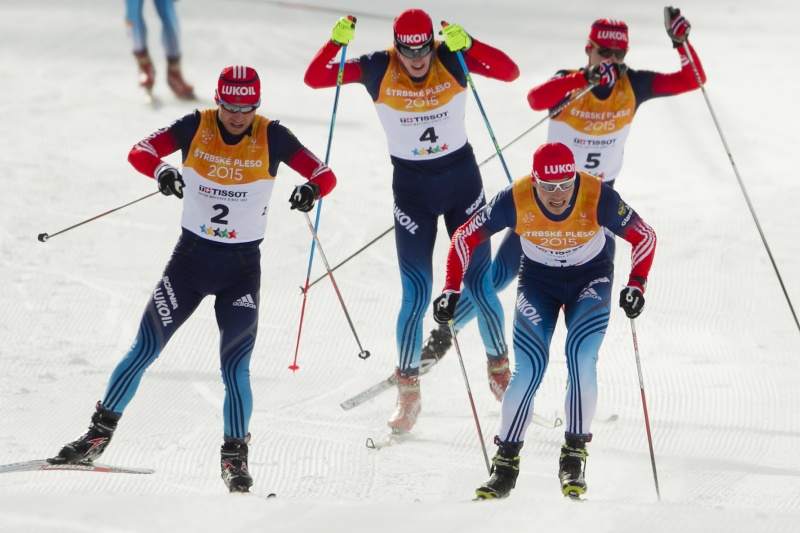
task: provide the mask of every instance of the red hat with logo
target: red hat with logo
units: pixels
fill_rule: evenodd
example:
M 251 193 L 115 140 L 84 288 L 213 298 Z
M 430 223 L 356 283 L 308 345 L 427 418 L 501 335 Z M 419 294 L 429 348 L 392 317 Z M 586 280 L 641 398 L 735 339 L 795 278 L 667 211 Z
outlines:
M 229 66 L 223 69 L 219 77 L 217 89 L 215 95 L 215 102 L 219 104 L 221 102 L 234 105 L 249 105 L 256 106 L 260 104 L 260 95 L 261 93 L 259 76 L 254 68 L 243 66 Z
M 573 153 L 566 145 L 556 142 L 542 144 L 535 152 L 533 156 L 533 163 L 532 174 L 534 178 L 543 181 L 556 181 L 571 178 L 575 175 L 575 165 Z
M 419 9 L 409 9 L 402 12 L 394 21 L 394 28 L 395 42 L 410 48 L 417 48 L 433 42 L 434 38 L 432 21 L 429 15 L 425 12 Z
M 628 26 L 622 21 L 610 19 L 598 19 L 592 24 L 586 46 L 586 50 L 594 46 L 602 48 L 614 48 L 628 50 Z

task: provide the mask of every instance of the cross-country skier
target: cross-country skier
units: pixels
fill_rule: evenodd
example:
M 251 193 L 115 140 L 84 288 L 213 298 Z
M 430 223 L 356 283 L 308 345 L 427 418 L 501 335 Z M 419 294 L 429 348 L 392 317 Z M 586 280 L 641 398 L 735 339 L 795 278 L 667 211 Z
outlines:
M 178 19 L 173 0 L 154 0 L 155 7 L 162 24 L 162 40 L 167 60 L 167 81 L 170 88 L 179 99 L 190 100 L 195 99 L 193 87 L 184 80 L 181 70 L 181 49 Z M 144 0 L 126 0 L 126 24 L 140 72 L 139 83 L 149 94 L 152 90 L 155 80 L 155 69 L 148 50 L 146 23 L 143 16 L 143 8 Z
M 466 76 L 456 53 L 461 53 L 470 72 L 506 82 L 514 81 L 519 75 L 518 67 L 506 54 L 472 37 L 459 25 L 449 25 L 441 31 L 445 42 L 435 41 L 431 17 L 420 9 L 408 9 L 394 20 L 394 45 L 389 48 L 345 61 L 342 84 L 359 83 L 364 86 L 374 103 L 386 135 L 393 168 L 393 191 L 396 247 L 402 284 L 402 302 L 396 329 L 398 353 L 398 396 L 396 410 L 387 424 L 394 433 L 405 433 L 413 427 L 421 410 L 419 368 L 422 355 L 422 322 L 431 297 L 432 259 L 439 217 L 443 217 L 449 235 L 486 202 L 479 169 L 466 133 L 465 111 L 468 94 Z M 477 303 L 478 324 L 487 357 L 490 388 L 497 399 L 501 400 L 510 376 L 504 330 L 503 312 L 490 280 L 490 244 L 486 243 L 475 251 L 473 266 L 464 277 L 465 289 Z M 322 47 L 309 65 L 305 75 L 305 83 L 313 88 L 333 87 L 337 85 L 338 62 L 333 61 L 338 52 L 354 38 L 355 24 L 351 17 L 342 17 L 333 28 L 331 40 Z
M 606 185 L 613 187 L 622 167 L 625 144 L 630 132 L 634 115 L 642 103 L 655 98 L 682 94 L 700 88 L 684 47 L 689 49 L 704 84 L 706 77 L 696 52 L 687 40 L 691 26 L 678 9 L 667 7 L 665 11 L 665 27 L 680 60 L 681 70 L 669 74 L 629 68 L 623 63 L 629 50 L 628 26 L 620 20 L 598 19 L 592 25 L 584 48 L 588 61 L 586 67 L 576 70 L 559 70 L 554 77 L 529 91 L 528 100 L 530 107 L 537 111 L 557 109 L 589 84 L 593 85 L 591 91 L 570 104 L 550 120 L 547 141 L 561 142 L 570 148 L 575 155 L 577 169 L 600 177 Z M 507 231 L 492 263 L 492 277 L 497 292 L 507 287 L 519 273 L 519 260 L 522 253 L 519 236 Z M 458 331 L 476 315 L 469 295 L 464 295 L 454 324 Z M 431 339 L 442 339 L 447 332 L 447 327 L 431 332 Z M 608 250 L 613 261 L 615 251 L 613 236 L 608 236 L 611 242 Z M 443 345 L 440 350 L 440 358 L 450 345 Z
M 591 174 L 575 171 L 574 155 L 563 143 L 546 143 L 534 152 L 532 173 L 515 181 L 455 232 L 448 252 L 446 282 L 443 292 L 434 302 L 434 319 L 444 325 L 453 319 L 459 301 L 463 272 L 470 266 L 473 250 L 498 232 L 510 227 L 520 239 L 523 253 L 520 269 L 513 325 L 514 369 L 502 403 L 501 426 L 495 441 L 498 447 L 490 479 L 476 491 L 479 498 L 507 497 L 515 485 L 520 465 L 519 456 L 533 412 L 533 401 L 548 364 L 550 344 L 562 306 L 567 329 L 566 354 L 568 381 L 565 404 L 566 416 L 566 441 L 560 449 L 559 476 L 564 495 L 578 496 L 587 490 L 584 474 L 587 444 L 591 439 L 591 425 L 597 402 L 597 358 L 609 319 L 614 270 L 604 230 L 609 230 L 632 244 L 631 271 L 619 301 L 627 316 L 634 319 L 644 310 L 644 293 L 656 246 L 656 233 L 620 197 L 613 189 Z
M 253 481 L 248 469 L 249 423 L 253 406 L 249 372 L 249 365 L 257 334 L 261 267 L 260 246 L 266 230 L 268 207 L 280 162 L 286 164 L 309 181 L 295 187 L 290 197 L 291 209 L 309 212 L 317 199 L 328 194 L 336 184 L 335 174 L 309 150 L 283 125 L 255 113 L 261 102 L 260 78 L 254 68 L 230 65 L 220 72 L 215 98 L 218 108 L 192 112 L 134 145 L 128 159 L 136 170 L 157 180 L 159 192 L 183 199 L 182 234 L 143 314 L 133 346 L 113 371 L 103 399 L 97 403 L 88 431 L 77 440 L 65 445 L 51 463 L 75 463 L 95 460 L 106 450 L 123 412 L 132 399 L 147 367 L 154 362 L 171 338 L 207 295 L 215 296 L 215 316 L 220 332 L 220 356 L 222 376 L 226 391 L 223 411 L 224 433 L 221 451 L 221 475 L 230 491 L 247 491 Z M 164 162 L 162 158 L 179 150 L 182 155 L 182 171 Z

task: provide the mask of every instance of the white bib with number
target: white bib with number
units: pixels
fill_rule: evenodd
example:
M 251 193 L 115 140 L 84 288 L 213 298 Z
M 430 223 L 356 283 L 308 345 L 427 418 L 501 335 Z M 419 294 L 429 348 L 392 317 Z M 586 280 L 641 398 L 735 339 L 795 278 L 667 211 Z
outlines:
M 389 50 L 390 62 L 381 84 L 379 96 L 375 103 L 379 118 L 387 136 L 390 155 L 406 160 L 421 161 L 443 157 L 467 144 L 465 116 L 467 92 L 439 60 L 434 49 L 430 70 L 423 81 L 415 82 L 403 70 L 393 50 Z

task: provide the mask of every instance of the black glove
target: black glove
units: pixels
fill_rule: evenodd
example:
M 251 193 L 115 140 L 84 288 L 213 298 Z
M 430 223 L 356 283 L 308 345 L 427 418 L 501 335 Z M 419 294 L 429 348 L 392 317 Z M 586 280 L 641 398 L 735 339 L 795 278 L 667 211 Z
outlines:
M 306 182 L 306 183 L 296 186 L 289 199 L 291 205 L 291 209 L 297 209 L 303 212 L 308 212 L 313 208 L 315 201 L 319 196 L 320 192 L 320 188 L 316 183 L 310 182 Z
M 645 301 L 642 291 L 636 287 L 626 286 L 621 292 L 619 305 L 624 311 L 627 317 L 632 319 L 638 317 L 644 309 Z
M 664 8 L 664 22 L 667 33 L 673 42 L 673 47 L 676 48 L 682 45 L 688 37 L 691 29 L 691 24 L 680 14 L 680 9 L 669 6 Z
M 183 197 L 183 190 L 185 184 L 179 171 L 171 166 L 166 166 L 158 173 L 157 178 L 158 188 L 161 193 L 167 196 L 174 194 L 177 198 L 182 199 Z
M 440 324 L 446 324 L 452 320 L 453 320 L 457 304 L 460 297 L 460 293 L 453 291 L 445 291 L 433 301 L 433 315 L 436 322 Z
M 620 65 L 609 60 L 607 60 L 593 66 L 583 71 L 587 82 L 595 86 L 606 86 L 609 88 L 613 87 L 616 82 L 628 68 L 624 64 Z

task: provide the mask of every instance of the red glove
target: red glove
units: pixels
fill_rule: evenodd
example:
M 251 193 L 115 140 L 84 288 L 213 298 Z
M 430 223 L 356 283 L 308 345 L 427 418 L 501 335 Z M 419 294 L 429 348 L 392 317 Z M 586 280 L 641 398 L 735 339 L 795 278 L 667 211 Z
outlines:
M 669 7 L 664 7 L 664 21 L 668 36 L 672 39 L 674 48 L 681 46 L 688 38 L 691 28 L 691 24 L 680 13 L 680 9 Z
M 614 86 L 614 85 L 621 75 L 622 73 L 620 66 L 612 61 L 608 60 L 595 65 L 588 69 L 584 70 L 584 75 L 588 83 L 590 83 L 596 86 L 606 86 L 610 88 Z

